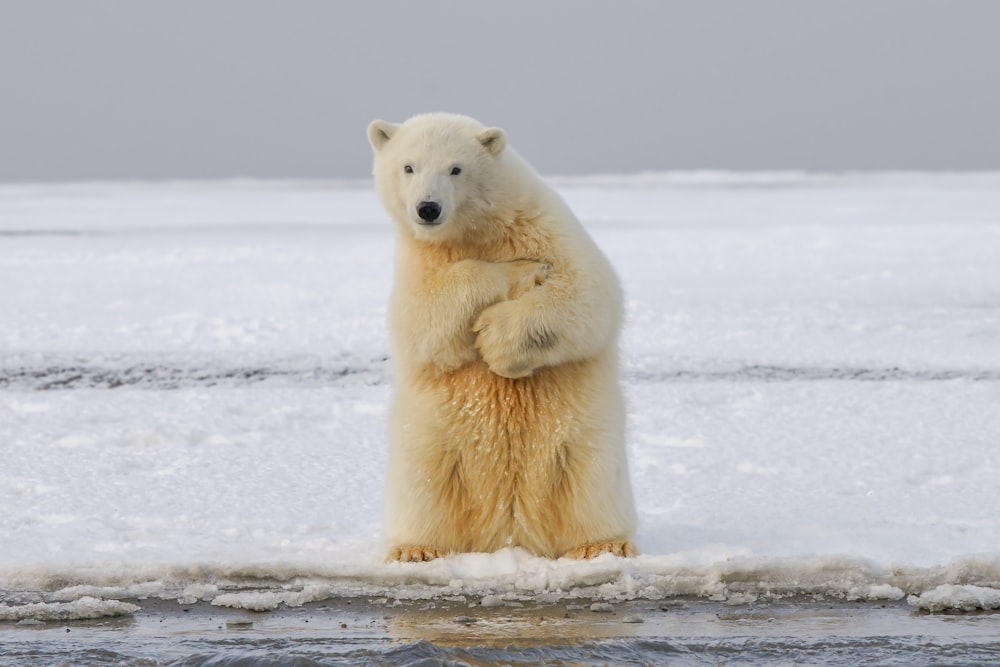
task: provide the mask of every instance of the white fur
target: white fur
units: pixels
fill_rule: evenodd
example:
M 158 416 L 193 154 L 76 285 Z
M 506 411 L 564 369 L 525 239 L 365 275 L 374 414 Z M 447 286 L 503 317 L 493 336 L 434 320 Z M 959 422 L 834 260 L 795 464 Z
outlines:
M 397 378 L 392 413 L 386 533 L 397 557 L 420 559 L 451 551 L 492 550 L 512 543 L 548 556 L 605 552 L 630 553 L 635 520 L 623 442 L 624 418 L 617 366 L 617 343 L 622 307 L 620 288 L 610 265 L 562 200 L 508 145 L 503 131 L 454 114 L 426 114 L 397 125 L 375 120 L 369 128 L 378 194 L 397 226 L 396 276 L 390 307 L 390 325 Z M 428 201 L 441 206 L 434 226 L 421 220 L 418 208 Z

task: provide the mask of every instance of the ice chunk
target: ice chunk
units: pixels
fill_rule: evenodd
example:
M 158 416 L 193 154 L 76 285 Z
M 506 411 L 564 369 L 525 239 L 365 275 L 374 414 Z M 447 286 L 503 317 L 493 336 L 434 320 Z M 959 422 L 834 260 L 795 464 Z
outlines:
M 911 595 L 907 600 L 909 604 L 927 612 L 964 611 L 970 611 L 1000 609 L 1000 590 L 994 588 L 971 585 L 960 585 L 944 584 L 918 595 Z
M 23 605 L 0 605 L 0 621 L 22 621 L 26 620 L 47 621 L 66 621 L 92 619 L 130 615 L 141 608 L 135 605 L 115 600 L 103 600 L 91 597 L 83 597 L 71 602 L 41 603 L 35 603 Z

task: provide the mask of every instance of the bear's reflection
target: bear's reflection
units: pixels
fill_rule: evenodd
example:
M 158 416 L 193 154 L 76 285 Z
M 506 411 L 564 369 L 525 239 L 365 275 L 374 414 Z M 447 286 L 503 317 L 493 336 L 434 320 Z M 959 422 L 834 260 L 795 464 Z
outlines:
M 607 639 L 636 637 L 642 634 L 641 617 L 624 609 L 610 612 L 595 612 L 582 605 L 557 605 L 485 608 L 477 606 L 455 605 L 425 605 L 394 614 L 386 620 L 387 635 L 393 639 L 410 641 L 423 640 L 444 646 L 465 647 L 474 646 L 503 647 L 515 644 L 521 646 L 578 644 Z

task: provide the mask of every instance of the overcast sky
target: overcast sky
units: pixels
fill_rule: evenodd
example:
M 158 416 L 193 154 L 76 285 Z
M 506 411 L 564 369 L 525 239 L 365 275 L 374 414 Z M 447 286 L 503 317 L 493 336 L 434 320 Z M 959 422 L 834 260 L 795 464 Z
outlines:
M 469 114 L 507 130 L 512 144 L 546 174 L 607 173 L 684 169 L 882 169 L 959 170 L 1000 169 L 1000 0 L 686 0 L 682 1 L 506 0 L 502 2 L 278 0 L 0 0 L 0 181 L 261 177 L 368 177 L 372 163 L 364 128 L 375 117 L 398 121 L 418 112 L 445 110 Z

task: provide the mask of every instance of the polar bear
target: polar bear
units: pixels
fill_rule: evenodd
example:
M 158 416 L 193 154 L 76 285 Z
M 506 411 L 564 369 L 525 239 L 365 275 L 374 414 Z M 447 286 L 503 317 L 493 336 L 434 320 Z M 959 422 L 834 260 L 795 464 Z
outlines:
M 389 313 L 395 382 L 390 418 L 390 443 L 386 510 L 390 560 L 424 561 L 455 552 L 491 552 L 507 546 L 519 546 L 539 556 L 589 558 L 602 553 L 631 556 L 636 521 L 624 444 L 624 409 L 618 375 L 617 340 L 622 318 L 622 296 L 614 270 L 564 202 L 507 143 L 504 131 L 461 115 L 439 113 L 416 116 L 399 125 L 377 120 L 369 125 L 377 193 L 397 228 L 395 273 Z

